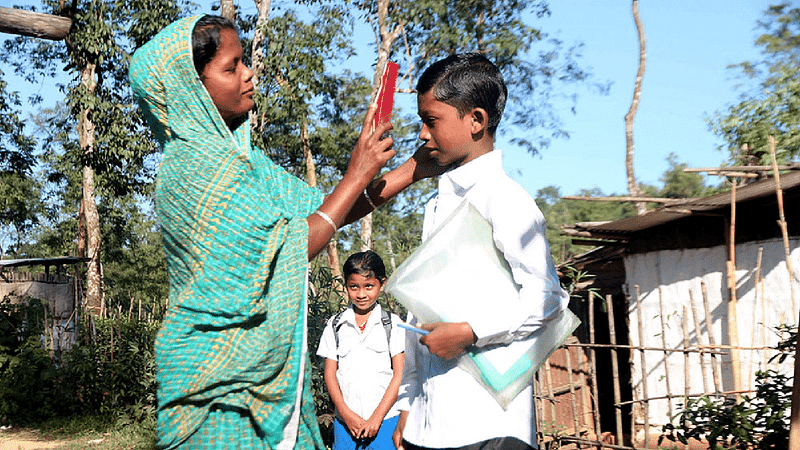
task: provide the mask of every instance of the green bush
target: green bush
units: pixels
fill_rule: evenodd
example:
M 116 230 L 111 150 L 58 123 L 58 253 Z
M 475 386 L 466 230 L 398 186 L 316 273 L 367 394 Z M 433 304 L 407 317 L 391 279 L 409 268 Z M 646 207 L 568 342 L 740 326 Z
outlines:
M 154 416 L 156 393 L 154 350 L 154 339 L 160 322 L 148 322 L 120 317 L 105 319 L 93 319 L 87 314 L 82 314 L 79 340 L 69 350 L 59 353 L 48 350 L 44 341 L 45 306 L 41 300 L 27 299 L 23 304 L 11 304 L 7 297 L 0 305 L 0 421 L 4 423 L 23 423 L 89 413 L 109 415 L 121 423 L 140 422 Z
M 12 304 L 7 296 L 0 303 L 0 422 L 5 423 L 19 422 L 41 417 L 49 417 L 56 414 L 59 406 L 56 387 L 57 371 L 42 341 L 44 326 L 45 308 L 41 300 L 35 299 L 25 299 L 24 303 Z
M 783 449 L 788 447 L 790 424 L 789 416 L 791 408 L 792 378 L 773 370 L 756 372 L 756 392 L 754 397 L 743 396 L 740 403 L 731 398 L 705 396 L 688 400 L 684 408 L 672 418 L 672 422 L 663 427 L 663 433 L 659 440 L 659 444 L 665 439 L 686 444 L 689 439 L 707 440 L 711 449 L 733 448 L 740 449 Z M 780 353 L 771 359 L 782 363 L 793 353 L 797 338 L 797 330 L 783 325 L 776 329 L 784 338 L 776 348 Z

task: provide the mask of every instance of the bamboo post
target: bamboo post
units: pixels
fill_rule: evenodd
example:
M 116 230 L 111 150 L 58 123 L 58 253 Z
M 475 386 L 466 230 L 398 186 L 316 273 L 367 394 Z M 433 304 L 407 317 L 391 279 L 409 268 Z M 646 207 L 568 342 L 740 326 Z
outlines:
M 780 174 L 777 168 L 775 141 L 774 136 L 769 136 L 770 150 L 773 163 L 773 169 L 779 213 L 779 219 L 778 223 L 782 233 L 783 243 L 784 247 L 785 259 L 789 277 L 789 286 L 792 308 L 792 314 L 796 314 L 796 308 L 793 281 L 795 274 L 792 267 L 788 234 L 787 225 L 784 213 L 783 198 L 783 194 L 780 182 Z
M 640 357 L 642 384 L 642 397 L 643 401 L 642 406 L 644 418 L 644 447 L 649 448 L 649 431 L 650 426 L 649 417 L 649 405 L 647 383 L 647 369 L 645 359 L 645 350 L 639 349 Z M 639 340 L 639 346 L 644 346 L 643 331 L 643 321 L 642 308 L 640 296 L 640 286 L 635 284 L 635 292 L 637 308 L 637 321 Z
M 731 360 L 731 373 L 735 392 L 742 389 L 741 375 L 741 364 L 739 351 L 737 347 L 739 346 L 738 325 L 736 281 L 735 240 L 736 216 L 736 206 L 737 180 L 734 178 L 732 182 L 731 201 L 729 226 L 726 230 L 727 236 L 728 258 L 726 263 L 727 281 L 729 296 L 727 304 L 728 324 L 728 333 L 729 343 L 732 347 L 730 354 Z M 737 394 L 735 397 L 738 403 L 740 400 L 741 396 Z
M 683 345 L 684 353 L 684 406 L 689 396 L 691 380 L 690 379 L 690 367 L 689 352 L 686 351 L 689 347 L 688 315 L 686 306 L 683 306 L 682 310 L 683 314 L 682 321 Z
M 710 311 L 707 288 L 705 282 L 701 280 L 701 290 L 703 302 L 706 327 L 706 332 L 707 330 L 709 344 L 712 348 L 716 348 L 716 340 L 714 337 L 712 324 L 713 324 Z M 719 362 L 717 357 L 716 352 L 711 352 L 711 366 L 715 389 L 716 392 L 722 392 L 721 381 L 721 371 Z
M 589 349 L 591 361 L 590 365 L 592 385 L 592 394 L 594 429 L 594 433 L 599 442 L 602 432 L 600 422 L 599 397 L 599 391 L 597 379 L 597 365 L 596 352 L 594 347 L 595 341 L 594 294 L 591 290 L 588 295 L 589 325 L 589 339 L 591 347 Z
M 545 363 L 545 368 L 547 391 L 547 397 L 551 399 L 549 400 L 551 419 L 554 424 L 557 419 L 554 398 L 554 391 L 552 382 L 551 371 L 551 367 L 549 359 Z
M 664 350 L 664 359 L 665 381 L 667 394 L 668 410 L 669 417 L 673 417 L 672 402 L 672 395 L 670 381 L 670 372 L 668 362 L 668 352 Z M 661 331 L 662 347 L 667 349 L 666 328 L 663 304 L 662 288 L 659 286 L 658 290 L 659 296 L 659 303 L 660 319 Z
M 695 331 L 695 337 L 699 346 L 703 345 L 701 338 L 702 333 L 696 306 L 694 299 L 692 290 L 690 288 L 689 293 L 690 301 Z M 703 348 L 700 347 L 699 357 L 700 361 L 700 367 L 702 378 L 704 393 L 709 391 L 708 379 Z
M 613 346 L 611 352 L 612 371 L 615 409 L 616 429 L 617 443 L 622 443 L 622 414 L 620 405 L 621 399 L 621 393 L 617 352 Z M 609 293 L 606 297 L 607 314 L 608 319 L 610 342 L 614 347 L 617 344 L 612 296 Z
M 761 304 L 761 309 L 762 317 L 760 331 L 761 329 L 761 341 L 762 347 L 766 347 L 767 341 L 766 325 L 768 322 L 767 311 L 763 295 L 761 278 L 761 272 L 763 256 L 763 247 L 759 247 L 757 258 L 756 275 L 754 282 L 754 299 L 755 297 L 754 307 L 757 308 L 759 303 Z M 768 361 L 766 352 L 761 352 L 763 369 L 767 367 Z
M 580 428 L 578 420 L 578 411 L 575 388 L 573 378 L 573 371 L 570 351 L 570 347 L 564 347 L 565 353 L 565 359 L 569 385 L 569 392 L 570 396 L 574 431 L 574 435 L 579 436 L 580 432 Z

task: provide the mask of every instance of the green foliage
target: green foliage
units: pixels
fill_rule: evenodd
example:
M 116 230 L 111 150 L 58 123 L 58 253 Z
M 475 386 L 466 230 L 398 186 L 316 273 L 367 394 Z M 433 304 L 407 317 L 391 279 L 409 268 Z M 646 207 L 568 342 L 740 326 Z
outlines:
M 743 94 L 741 102 L 716 113 L 709 121 L 713 131 L 726 142 L 720 149 L 729 151 L 733 165 L 768 165 L 772 163 L 768 138 L 772 135 L 777 141 L 776 154 L 779 163 L 785 163 L 800 156 L 800 75 L 800 8 L 784 4 L 770 6 L 766 11 L 764 20 L 758 22 L 758 26 L 764 33 L 756 39 L 755 44 L 763 48 L 764 59 L 756 62 L 745 62 L 732 66 L 740 70 L 745 77 L 757 83 L 757 87 Z
M 87 315 L 82 315 L 78 342 L 64 352 L 47 348 L 45 336 L 52 331 L 44 329 L 46 305 L 36 299 L 21 299 L 13 305 L 8 297 L 0 305 L 0 422 L 17 424 L 73 415 L 81 415 L 91 411 L 113 417 L 118 426 L 154 420 L 156 395 L 154 341 L 161 317 L 157 315 L 154 320 L 145 321 L 119 314 L 115 318 L 91 320 Z
M 792 387 L 791 378 L 772 370 L 756 372 L 756 393 L 754 397 L 743 396 L 742 401 L 737 403 L 733 398 L 714 398 L 707 396 L 688 400 L 684 408 L 671 420 L 678 425 L 671 423 L 663 427 L 663 434 L 659 439 L 659 445 L 665 439 L 686 444 L 689 439 L 707 440 L 711 449 L 735 448 L 743 450 L 748 449 L 778 449 L 787 448 L 789 432 L 789 415 Z
M 686 163 L 679 163 L 677 155 L 673 152 L 666 158 L 670 166 L 668 170 L 664 172 L 660 180 L 664 184 L 657 196 L 668 198 L 700 198 L 708 196 L 716 192 L 715 190 L 706 186 L 703 176 L 698 173 L 688 173 L 683 170 L 688 167 Z
M 57 373 L 48 353 L 41 343 L 44 330 L 45 307 L 41 300 L 29 298 L 20 299 L 21 303 L 12 304 L 9 296 L 0 301 L 0 378 L 0 422 L 5 423 L 24 421 L 53 415 L 58 411 L 57 386 L 56 379 Z
M 593 82 L 591 73 L 580 65 L 582 43 L 568 46 L 562 41 L 549 37 L 540 24 L 550 13 L 547 0 L 502 0 L 489 2 L 482 0 L 447 2 L 436 0 L 395 0 L 390 4 L 390 29 L 401 23 L 404 27 L 404 39 L 395 43 L 391 57 L 402 63 L 409 58 L 399 56 L 409 53 L 411 60 L 403 70 L 412 71 L 410 79 L 417 79 L 415 71 L 422 70 L 433 62 L 455 52 L 482 51 L 499 66 L 509 88 L 509 98 L 499 132 L 511 135 L 511 142 L 535 154 L 548 146 L 553 139 L 570 136 L 561 122 L 557 108 L 565 104 L 574 109 L 577 97 L 575 93 L 577 87 L 587 87 L 602 93 L 607 92 L 608 86 Z
M 666 439 L 675 442 L 687 443 L 688 439 L 707 440 L 711 449 L 734 448 L 743 450 L 748 449 L 782 449 L 788 447 L 790 424 L 789 415 L 791 408 L 793 379 L 775 370 L 756 371 L 756 391 L 753 397 L 743 396 L 742 401 L 738 403 L 731 398 L 714 398 L 707 396 L 688 400 L 684 408 L 672 418 L 672 423 L 665 425 L 659 443 Z M 775 328 L 781 339 L 775 348 L 779 352 L 769 361 L 782 363 L 789 357 L 794 355 L 797 341 L 797 327 L 782 325 Z
M 561 234 L 561 228 L 565 225 L 581 222 L 592 222 L 616 220 L 634 216 L 635 212 L 631 204 L 623 202 L 600 202 L 585 200 L 567 200 L 563 199 L 559 188 L 551 185 L 537 191 L 535 199 L 547 222 L 546 234 L 554 260 L 557 264 L 567 261 L 572 257 L 588 250 L 585 246 L 579 246 L 572 243 L 572 238 Z M 598 188 L 581 190 L 577 195 L 586 197 L 603 196 L 602 191 Z

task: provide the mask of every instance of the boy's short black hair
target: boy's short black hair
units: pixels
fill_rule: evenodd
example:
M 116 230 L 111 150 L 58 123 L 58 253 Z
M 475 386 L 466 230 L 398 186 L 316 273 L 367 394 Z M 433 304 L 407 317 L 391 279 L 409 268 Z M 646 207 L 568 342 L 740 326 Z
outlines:
M 462 53 L 452 55 L 436 62 L 429 66 L 422 74 L 417 83 L 417 90 L 419 95 L 432 91 L 434 98 L 439 101 L 454 107 L 462 117 L 471 109 L 477 107 L 482 108 L 488 112 L 489 121 L 487 129 L 490 135 L 494 136 L 502 116 L 507 96 L 507 88 L 502 75 L 499 70 L 488 58 L 478 53 Z

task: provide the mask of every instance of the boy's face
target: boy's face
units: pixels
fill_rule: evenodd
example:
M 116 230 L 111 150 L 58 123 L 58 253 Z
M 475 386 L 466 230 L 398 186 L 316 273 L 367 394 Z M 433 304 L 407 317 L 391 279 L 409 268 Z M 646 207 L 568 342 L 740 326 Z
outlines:
M 475 116 L 469 111 L 461 118 L 456 108 L 435 99 L 433 93 L 430 91 L 418 96 L 418 113 L 422 121 L 422 126 L 418 138 L 425 142 L 424 147 L 430 150 L 430 155 L 441 166 L 462 165 L 481 155 L 475 145 L 477 133 L 485 129 L 481 123 L 475 120 Z

